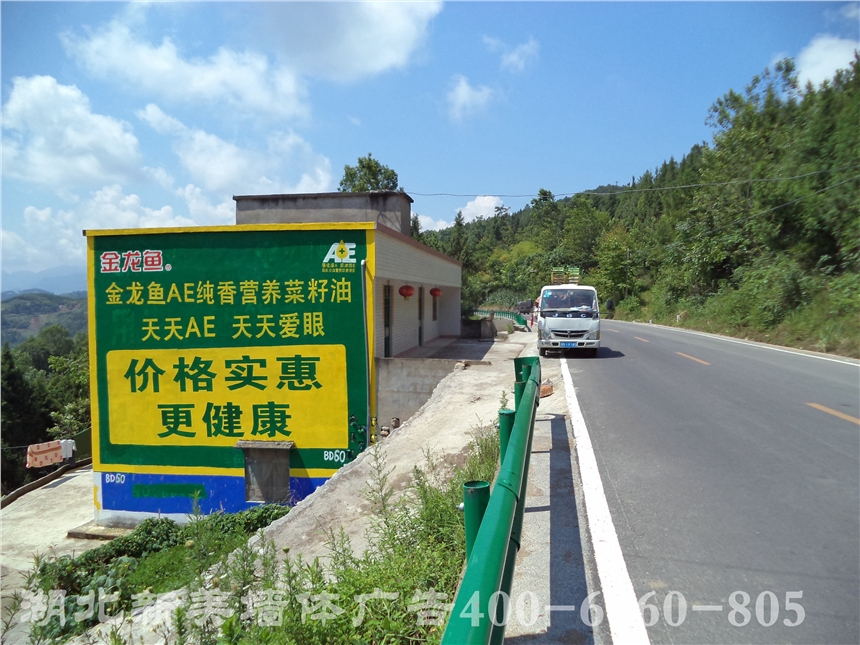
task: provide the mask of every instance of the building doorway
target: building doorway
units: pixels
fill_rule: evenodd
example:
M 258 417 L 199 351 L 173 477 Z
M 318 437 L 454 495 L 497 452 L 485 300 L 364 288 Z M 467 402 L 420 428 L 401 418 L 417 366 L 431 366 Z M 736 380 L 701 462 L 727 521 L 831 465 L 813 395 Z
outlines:
M 384 334 L 384 357 L 388 358 L 392 356 L 391 339 L 392 302 L 392 285 L 384 285 L 383 297 L 384 305 L 384 314 L 383 318 Z
M 424 287 L 420 285 L 419 289 L 418 308 L 418 342 L 419 346 L 423 346 L 424 342 L 423 335 L 424 304 Z

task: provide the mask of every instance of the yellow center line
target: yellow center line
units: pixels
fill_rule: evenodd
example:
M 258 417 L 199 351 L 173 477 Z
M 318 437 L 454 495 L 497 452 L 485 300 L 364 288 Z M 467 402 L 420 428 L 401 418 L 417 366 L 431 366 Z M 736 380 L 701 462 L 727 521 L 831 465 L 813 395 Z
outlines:
M 634 338 L 646 343 L 651 342 L 647 340 L 642 338 L 638 337 L 635 336 Z
M 676 352 L 676 354 L 689 359 L 705 365 L 710 365 L 710 363 L 686 354 L 680 352 Z
M 855 423 L 860 425 L 860 419 L 851 416 L 816 403 L 806 403 L 811 407 L 838 417 L 844 420 Z
M 606 331 L 608 331 L 616 333 L 620 333 L 620 331 L 619 330 L 611 329 L 606 329 Z

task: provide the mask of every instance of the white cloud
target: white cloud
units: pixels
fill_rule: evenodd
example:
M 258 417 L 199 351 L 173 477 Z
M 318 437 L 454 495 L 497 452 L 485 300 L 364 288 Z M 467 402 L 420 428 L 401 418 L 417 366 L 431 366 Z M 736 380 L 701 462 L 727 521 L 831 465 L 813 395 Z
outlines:
M 2 230 L 2 250 L 4 267 L 14 266 L 16 270 L 30 270 L 37 271 L 60 265 L 83 265 L 86 260 L 86 241 L 82 234 L 84 229 L 174 227 L 216 222 L 195 220 L 175 215 L 170 205 L 157 209 L 144 206 L 137 194 L 126 195 L 118 184 L 110 184 L 90 194 L 90 198 L 68 210 L 56 210 L 50 207 L 42 209 L 31 206 L 25 208 L 22 234 L 6 230 Z
M 155 131 L 161 134 L 181 135 L 188 131 L 188 128 L 180 121 L 166 114 L 156 104 L 148 104 L 144 109 L 137 112 L 137 116 L 148 123 Z
M 454 79 L 455 84 L 452 90 L 447 94 L 449 117 L 456 122 L 462 121 L 465 117 L 482 111 L 494 96 L 494 91 L 486 86 L 472 87 L 465 76 L 457 75 Z
M 496 38 L 484 36 L 483 41 L 490 52 L 497 53 L 501 53 L 501 58 L 500 65 L 503 70 L 514 73 L 524 71 L 527 65 L 538 58 L 539 44 L 534 38 L 530 38 L 527 42 L 511 48 L 502 41 Z
M 86 38 L 69 33 L 63 34 L 61 38 L 68 53 L 93 74 L 108 79 L 119 79 L 134 87 L 178 103 L 190 102 L 225 103 L 242 114 L 264 113 L 284 117 L 305 117 L 308 112 L 304 83 L 289 68 L 272 66 L 265 55 L 249 51 L 239 52 L 222 47 L 207 59 L 186 60 L 173 42 L 167 37 L 157 46 L 139 39 L 128 25 L 119 20 L 115 20 Z
M 172 191 L 174 183 L 174 179 L 164 168 L 158 167 L 154 168 L 148 167 L 144 167 L 142 171 L 146 174 L 164 189 L 168 191 Z
M 491 52 L 497 52 L 504 51 L 506 46 L 502 41 L 496 38 L 488 36 L 483 36 L 483 42 Z
M 268 138 L 266 151 L 245 149 L 202 130 L 190 128 L 162 111 L 158 106 L 151 104 L 136 114 L 157 131 L 175 138 L 173 148 L 194 180 L 208 190 L 223 194 L 257 194 L 319 192 L 327 190 L 332 180 L 330 162 L 325 156 L 315 153 L 309 144 L 294 133 L 273 132 Z
M 261 4 L 262 19 L 255 32 L 268 45 L 278 50 L 291 67 L 299 73 L 343 81 L 352 81 L 389 70 L 405 68 L 426 40 L 429 24 L 442 8 L 442 2 L 390 2 L 310 3 L 286 2 Z
M 480 218 L 487 218 L 492 217 L 495 213 L 495 208 L 503 206 L 503 202 L 500 198 L 493 196 L 478 196 L 459 210 L 462 212 L 465 222 L 470 222 Z
M 856 2 L 852 2 L 843 6 L 840 10 L 840 15 L 847 20 L 856 23 L 860 20 L 860 3 Z
M 435 220 L 429 216 L 419 214 L 418 216 L 420 225 L 422 231 L 440 230 L 448 228 L 452 226 L 454 221 L 450 222 L 441 219 Z
M 503 206 L 503 202 L 500 198 L 493 196 L 479 196 L 457 210 L 463 213 L 463 218 L 466 223 L 482 218 L 486 219 L 495 215 L 495 208 Z M 434 219 L 430 216 L 418 214 L 419 221 L 422 231 L 439 230 L 449 228 L 454 225 L 453 219 L 449 221 L 442 219 Z
M 833 77 L 838 69 L 847 68 L 854 57 L 854 51 L 860 48 L 860 42 L 827 34 L 819 34 L 799 54 L 796 61 L 800 83 L 804 87 L 809 80 L 816 87 L 825 80 Z
M 219 204 L 213 205 L 200 188 L 189 183 L 185 188 L 176 190 L 177 195 L 184 199 L 190 214 L 195 223 L 203 225 L 226 225 L 235 223 L 235 202 L 230 198 L 226 198 Z
M 539 47 L 538 43 L 535 39 L 531 39 L 526 43 L 519 45 L 512 50 L 503 54 L 501 63 L 502 69 L 511 72 L 522 72 L 528 63 L 537 59 Z
M 76 86 L 61 85 L 51 76 L 35 76 L 30 78 L 16 77 L 8 100 L 3 107 L 3 165 L 6 176 L 51 186 L 60 192 L 72 186 L 90 185 L 123 180 L 136 174 L 136 167 L 139 159 L 138 142 L 127 123 L 91 111 L 89 100 Z

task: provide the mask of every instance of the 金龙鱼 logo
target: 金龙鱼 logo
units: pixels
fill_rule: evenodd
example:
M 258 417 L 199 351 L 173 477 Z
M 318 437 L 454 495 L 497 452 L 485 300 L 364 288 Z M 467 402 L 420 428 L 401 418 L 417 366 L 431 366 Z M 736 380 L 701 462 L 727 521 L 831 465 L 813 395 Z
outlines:
M 100 273 L 151 272 L 171 271 L 171 265 L 164 263 L 163 254 L 160 250 L 134 250 L 120 253 L 116 251 L 105 251 L 100 256 Z

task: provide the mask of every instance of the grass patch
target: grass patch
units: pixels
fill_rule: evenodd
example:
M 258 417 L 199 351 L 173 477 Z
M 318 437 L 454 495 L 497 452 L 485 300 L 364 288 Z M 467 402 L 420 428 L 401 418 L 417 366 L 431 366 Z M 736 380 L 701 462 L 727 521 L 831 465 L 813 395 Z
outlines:
M 616 308 L 615 317 L 620 320 L 648 321 L 791 347 L 860 358 L 860 282 L 856 273 L 834 277 L 813 277 L 789 285 L 748 283 L 740 288 L 724 285 L 717 293 L 705 298 L 672 300 L 657 288 L 641 294 L 642 301 L 626 300 Z
M 278 555 L 271 540 L 243 541 L 237 550 L 211 568 L 214 578 L 195 577 L 189 584 L 185 603 L 174 612 L 169 627 L 159 631 L 164 641 L 172 644 L 231 645 L 372 645 L 440 642 L 447 619 L 448 604 L 452 603 L 460 580 L 465 557 L 463 516 L 456 506 L 462 499 L 462 483 L 475 479 L 494 480 L 498 466 L 499 440 L 493 427 L 476 430 L 461 468 L 426 451 L 422 467 L 414 469 L 412 486 L 396 501 L 388 480 L 391 473 L 378 446 L 370 452 L 372 475 L 364 494 L 374 518 L 368 536 L 370 546 L 363 554 L 355 554 L 343 530 L 327 534 L 328 560 L 307 562 L 300 556 L 291 557 L 288 548 Z M 182 553 L 192 547 L 179 543 L 149 556 L 129 578 L 142 585 L 157 579 L 159 570 L 176 579 L 183 573 Z M 203 596 L 219 598 L 218 609 L 206 616 L 192 600 Z M 115 630 L 109 637 L 110 645 L 135 644 L 138 639 Z
M 117 538 L 98 548 L 86 552 L 77 557 L 37 556 L 27 582 L 28 592 L 49 594 L 53 590 L 64 590 L 65 624 L 56 616 L 44 623 L 31 625 L 31 641 L 38 643 L 62 642 L 98 623 L 98 609 L 82 620 L 74 620 L 75 613 L 85 610 L 84 599 L 91 598 L 97 608 L 100 593 L 117 596 L 106 608 L 110 614 L 131 609 L 136 595 L 161 593 L 202 583 L 204 573 L 219 562 L 225 562 L 229 553 L 248 541 L 249 536 L 287 513 L 289 508 L 275 505 L 263 505 L 256 508 L 234 514 L 193 515 L 187 525 L 181 526 L 167 518 L 147 519 L 128 535 Z

